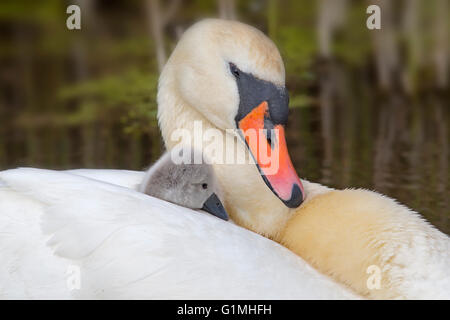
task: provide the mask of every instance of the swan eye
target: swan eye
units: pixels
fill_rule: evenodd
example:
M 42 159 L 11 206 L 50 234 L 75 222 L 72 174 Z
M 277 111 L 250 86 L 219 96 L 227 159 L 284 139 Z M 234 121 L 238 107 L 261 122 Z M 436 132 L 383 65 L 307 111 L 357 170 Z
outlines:
M 229 63 L 230 67 L 230 70 L 233 75 L 238 78 L 240 76 L 240 72 L 236 65 L 232 63 Z
M 203 189 L 207 189 L 208 185 L 205 183 L 203 183 L 202 186 Z

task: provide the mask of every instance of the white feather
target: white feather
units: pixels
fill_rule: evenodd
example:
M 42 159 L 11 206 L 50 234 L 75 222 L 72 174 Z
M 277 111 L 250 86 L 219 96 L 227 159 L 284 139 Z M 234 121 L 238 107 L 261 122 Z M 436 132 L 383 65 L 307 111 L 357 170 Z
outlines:
M 209 215 L 174 205 L 121 186 L 137 186 L 144 173 L 139 172 L 87 170 L 64 172 L 25 168 L 0 172 L 0 179 L 3 184 L 0 191 L 0 298 L 52 298 L 63 299 L 72 298 L 95 299 L 103 298 L 162 299 L 343 299 L 358 298 L 346 289 L 314 270 L 300 258 L 276 243 L 231 223 L 225 222 Z M 71 268 L 80 268 L 81 289 L 70 290 L 67 284 Z M 105 179 L 107 183 L 92 178 Z

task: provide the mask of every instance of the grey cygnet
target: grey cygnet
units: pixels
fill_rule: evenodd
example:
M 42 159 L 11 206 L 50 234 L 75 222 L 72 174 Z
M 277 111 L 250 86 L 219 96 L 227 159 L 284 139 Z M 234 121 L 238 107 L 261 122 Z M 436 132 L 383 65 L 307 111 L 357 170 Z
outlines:
M 172 161 L 170 152 L 166 152 L 155 164 L 148 169 L 143 181 L 139 187 L 139 191 L 154 197 L 192 209 L 201 209 L 221 219 L 226 220 L 230 219 L 219 198 L 220 192 L 219 185 L 215 177 L 212 166 L 204 161 L 200 164 L 176 164 Z M 192 157 L 195 154 L 191 153 Z

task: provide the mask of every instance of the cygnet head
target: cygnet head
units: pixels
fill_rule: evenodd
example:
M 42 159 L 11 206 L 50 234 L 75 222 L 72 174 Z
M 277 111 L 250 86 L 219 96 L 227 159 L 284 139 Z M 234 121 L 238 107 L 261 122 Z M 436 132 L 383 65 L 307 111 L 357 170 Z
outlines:
M 143 181 L 140 186 L 139 191 L 160 199 L 192 209 L 201 209 L 223 220 L 228 220 L 229 218 L 219 198 L 220 193 L 220 188 L 211 165 L 206 163 L 202 156 L 202 163 L 198 164 L 187 164 L 185 163 L 177 164 L 172 161 L 170 152 L 166 152 L 147 172 Z

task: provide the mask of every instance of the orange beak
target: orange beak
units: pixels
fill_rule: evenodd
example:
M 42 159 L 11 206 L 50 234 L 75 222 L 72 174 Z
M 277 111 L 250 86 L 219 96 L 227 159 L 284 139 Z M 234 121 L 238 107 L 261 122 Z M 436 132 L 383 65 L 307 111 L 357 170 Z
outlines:
M 265 127 L 265 119 L 269 118 L 268 111 L 268 105 L 267 101 L 263 101 L 260 105 L 255 108 L 239 121 L 238 125 L 249 149 L 266 184 L 283 203 L 290 208 L 296 208 L 302 203 L 304 196 L 304 189 L 300 180 L 296 173 L 289 156 L 285 138 L 284 127 L 280 124 L 270 127 Z

